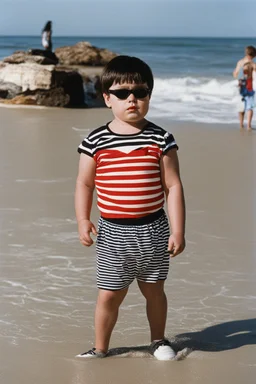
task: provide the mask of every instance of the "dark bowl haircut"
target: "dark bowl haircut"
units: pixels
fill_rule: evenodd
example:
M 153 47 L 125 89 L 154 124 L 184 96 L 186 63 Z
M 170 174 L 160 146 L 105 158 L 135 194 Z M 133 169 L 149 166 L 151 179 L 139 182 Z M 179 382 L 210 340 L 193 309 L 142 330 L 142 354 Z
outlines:
M 107 94 L 109 89 L 114 83 L 118 84 L 129 83 L 142 84 L 146 83 L 149 89 L 151 94 L 154 85 L 154 81 L 152 72 L 150 68 L 145 62 L 138 58 L 124 55 L 120 55 L 111 60 L 104 68 L 101 77 L 101 82 L 102 92 Z

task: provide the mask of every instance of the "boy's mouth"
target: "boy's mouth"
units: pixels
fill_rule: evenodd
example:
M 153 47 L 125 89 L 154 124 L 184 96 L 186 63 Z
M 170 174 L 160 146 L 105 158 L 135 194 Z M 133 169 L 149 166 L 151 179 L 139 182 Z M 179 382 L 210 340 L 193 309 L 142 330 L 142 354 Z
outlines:
M 127 109 L 129 110 L 134 110 L 138 109 L 134 106 L 132 106 Z

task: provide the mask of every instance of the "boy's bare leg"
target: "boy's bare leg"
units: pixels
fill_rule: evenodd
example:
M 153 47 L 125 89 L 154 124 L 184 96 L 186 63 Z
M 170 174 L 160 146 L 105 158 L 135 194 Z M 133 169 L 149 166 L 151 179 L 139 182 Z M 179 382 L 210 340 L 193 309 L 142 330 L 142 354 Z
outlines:
M 244 122 L 245 112 L 239 112 L 239 119 L 240 125 L 240 129 L 243 129 L 244 127 Z
M 117 320 L 119 307 L 127 294 L 128 288 L 116 291 L 111 291 L 99 289 L 98 297 L 96 306 L 95 317 L 95 349 L 106 353 L 108 350 L 110 339 L 112 332 Z
M 146 299 L 146 305 L 147 315 L 150 327 L 151 335 L 151 341 L 156 340 L 160 340 L 164 338 L 165 334 L 165 329 L 167 313 L 167 299 L 164 290 L 164 280 L 160 280 L 156 283 L 147 283 L 139 281 L 138 282 L 139 287 L 143 295 Z
M 251 124 L 253 116 L 253 110 L 251 109 L 252 110 L 248 110 L 247 115 L 247 130 L 251 130 L 252 129 Z

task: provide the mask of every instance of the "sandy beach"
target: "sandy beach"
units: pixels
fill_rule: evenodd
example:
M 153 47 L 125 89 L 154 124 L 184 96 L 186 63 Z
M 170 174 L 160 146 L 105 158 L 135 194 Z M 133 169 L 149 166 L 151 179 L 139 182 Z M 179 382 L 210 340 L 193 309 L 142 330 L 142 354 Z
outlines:
M 1 148 L 0 209 L 1 215 L 0 238 L 0 266 L 1 274 L 0 291 L 1 313 L 0 318 L 1 384 L 25 383 L 30 384 L 171 384 L 217 384 L 254 384 L 256 375 L 256 236 L 256 131 L 242 132 L 234 125 L 215 125 L 153 120 L 173 133 L 179 146 L 179 156 L 187 206 L 187 246 L 183 254 L 171 260 L 171 267 L 166 289 L 169 305 L 166 333 L 177 350 L 189 348 L 191 352 L 181 361 L 161 362 L 143 354 L 138 347 L 147 346 L 149 333 L 145 312 L 145 304 L 134 281 L 120 311 L 120 316 L 112 337 L 113 356 L 102 360 L 82 361 L 74 357 L 93 345 L 93 320 L 96 296 L 95 259 L 95 247 L 85 248 L 79 243 L 74 211 L 74 191 L 78 161 L 77 146 L 90 130 L 112 119 L 111 111 L 104 109 L 65 109 L 0 107 L 0 144 Z M 137 357 L 123 357 L 119 352 L 121 347 L 137 347 Z M 94 203 L 92 217 L 96 224 L 98 212 Z M 128 348 L 131 355 L 136 348 Z

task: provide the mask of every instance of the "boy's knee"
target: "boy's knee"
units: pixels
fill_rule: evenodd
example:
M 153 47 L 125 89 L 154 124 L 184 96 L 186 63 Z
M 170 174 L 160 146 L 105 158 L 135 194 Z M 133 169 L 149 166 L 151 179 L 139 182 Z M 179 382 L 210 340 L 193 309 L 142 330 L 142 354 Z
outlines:
M 143 295 L 147 300 L 150 299 L 160 298 L 165 295 L 164 288 L 164 281 L 159 281 L 156 283 L 139 283 L 139 286 L 141 291 Z
M 120 305 L 126 294 L 127 293 L 127 289 L 123 290 L 114 291 L 106 290 L 101 290 L 99 291 L 98 300 L 101 304 L 112 305 Z

